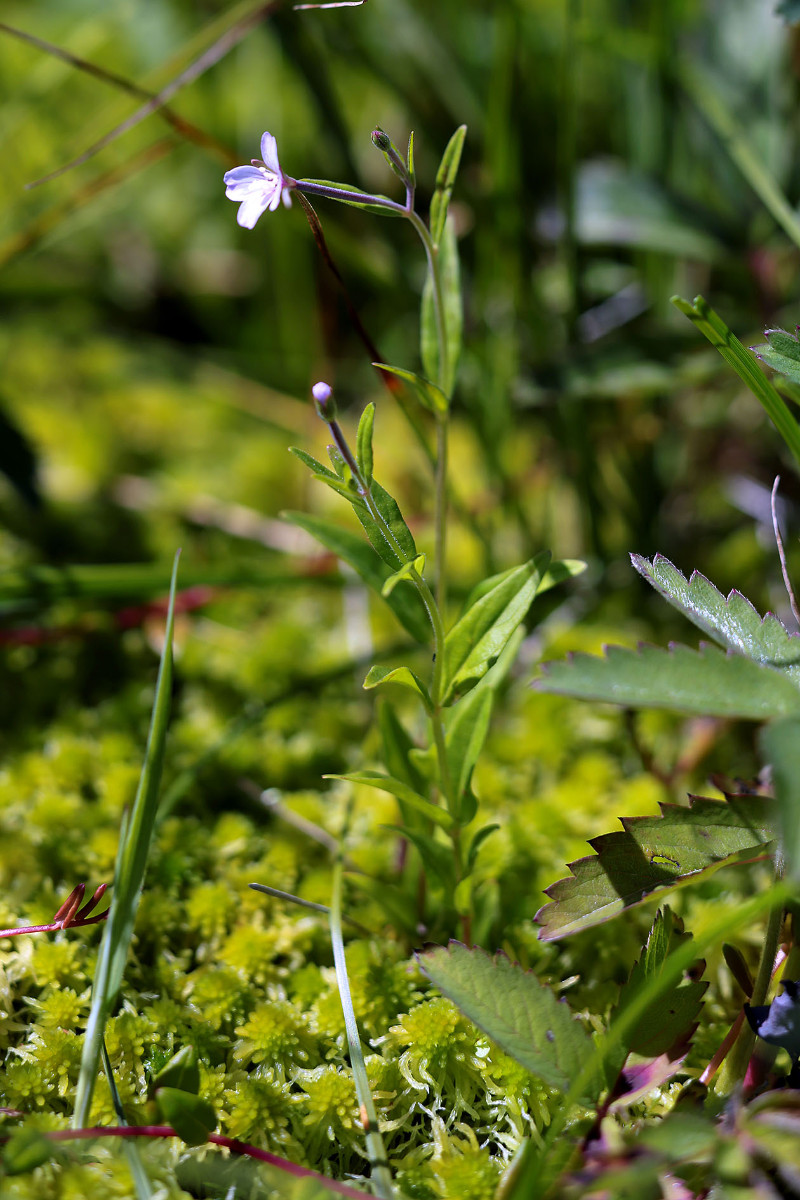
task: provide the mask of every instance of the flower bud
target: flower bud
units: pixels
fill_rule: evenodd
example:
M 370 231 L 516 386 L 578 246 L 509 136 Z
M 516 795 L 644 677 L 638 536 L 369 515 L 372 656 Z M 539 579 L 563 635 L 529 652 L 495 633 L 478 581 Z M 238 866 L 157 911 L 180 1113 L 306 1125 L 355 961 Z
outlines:
M 332 389 L 325 381 L 321 381 L 312 386 L 312 395 L 314 399 L 317 415 L 328 424 L 337 418 L 337 407 L 333 397 Z
M 411 182 L 409 172 L 405 161 L 398 148 L 394 145 L 386 132 L 379 127 L 375 127 L 371 135 L 372 142 L 384 155 L 388 164 L 394 172 L 403 182 L 408 187 Z

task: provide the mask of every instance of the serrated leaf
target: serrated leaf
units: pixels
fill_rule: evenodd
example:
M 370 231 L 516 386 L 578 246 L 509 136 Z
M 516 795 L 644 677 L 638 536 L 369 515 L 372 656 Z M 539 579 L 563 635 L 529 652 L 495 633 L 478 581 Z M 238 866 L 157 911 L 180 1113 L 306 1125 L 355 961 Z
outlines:
M 442 238 L 453 189 L 457 176 L 467 129 L 466 125 L 461 125 L 452 136 L 443 154 L 436 176 L 435 189 L 430 208 L 430 232 L 434 245 L 438 245 Z
M 371 485 L 373 477 L 373 448 L 372 444 L 375 410 L 375 403 L 369 403 L 365 408 L 359 421 L 356 443 L 357 450 L 356 455 L 356 460 L 363 479 L 368 487 Z
M 787 718 L 768 724 L 760 733 L 760 746 L 764 759 L 771 766 L 774 789 L 779 812 L 782 851 L 786 876 L 795 882 L 800 882 L 800 718 Z
M 625 1050 L 651 1059 L 670 1052 L 673 1058 L 688 1047 L 688 1040 L 696 1026 L 707 984 L 696 978 L 684 977 L 659 994 L 656 1000 L 641 1012 L 625 1038 Z M 628 979 L 621 991 L 615 1015 L 625 1011 L 650 981 L 659 976 L 670 953 L 682 943 L 691 940 L 691 934 L 684 933 L 682 924 L 666 905 L 664 910 L 657 913 L 641 958 L 634 966 Z
M 438 386 L 427 379 L 411 371 L 384 363 L 376 362 L 372 366 L 400 378 L 411 387 L 422 406 L 434 413 L 443 414 L 448 411 L 448 398 Z
M 283 512 L 283 519 L 304 529 L 334 554 L 349 564 L 365 583 L 379 595 L 386 579 L 392 572 L 375 551 L 356 534 L 322 518 L 303 513 Z M 385 600 L 403 627 L 419 642 L 424 643 L 430 641 L 430 624 L 423 605 L 413 589 L 399 589 Z
M 480 686 L 464 696 L 452 709 L 446 732 L 446 754 L 451 786 L 451 810 L 459 825 L 465 825 L 474 817 L 477 805 L 470 789 L 470 782 L 473 770 L 484 744 L 488 731 L 494 695 L 492 688 Z
M 613 703 L 627 707 L 667 708 L 692 714 L 759 720 L 800 713 L 800 692 L 783 672 L 701 642 L 697 651 L 678 644 L 670 644 L 669 650 L 642 644 L 634 651 L 615 646 L 608 647 L 602 657 L 579 653 L 569 656 L 567 660 L 542 664 L 544 675 L 533 683 L 538 690 Z
M 702 797 L 690 797 L 690 806 L 660 803 L 660 815 L 620 819 L 624 829 L 592 839 L 589 843 L 597 853 L 568 864 L 572 874 L 545 889 L 552 902 L 541 908 L 534 919 L 542 926 L 539 936 L 542 941 L 568 936 L 604 922 L 626 910 L 647 902 L 652 896 L 665 897 L 673 890 L 702 880 L 725 865 L 752 860 L 768 854 L 777 830 L 777 815 L 774 801 L 755 795 L 742 794 L 718 801 Z
M 426 687 L 416 674 L 407 667 L 385 668 L 378 666 L 373 666 L 368 672 L 363 685 L 364 689 L 369 690 L 386 683 L 394 683 L 405 687 L 417 693 L 422 699 L 426 709 L 430 714 L 433 710 L 433 706 L 430 696 Z
M 447 369 L 444 373 L 440 368 L 439 336 L 434 301 L 431 275 L 429 271 L 424 285 L 421 306 L 421 356 L 425 375 L 436 383 L 448 398 L 452 395 L 456 376 L 461 347 L 463 320 L 463 311 L 460 280 L 459 252 L 452 219 L 446 222 L 444 233 L 438 248 L 440 278 L 444 319 L 444 334 L 447 346 Z
M 333 774 L 322 776 L 327 779 L 337 779 L 367 786 L 388 792 L 396 797 L 406 805 L 421 813 L 440 827 L 446 830 L 452 829 L 455 824 L 453 817 L 445 810 L 416 793 L 402 781 L 375 771 L 362 771 L 344 774 Z
M 394 571 L 417 556 L 415 543 L 396 501 L 381 485 L 373 481 L 370 491 L 374 504 L 390 531 L 400 550 L 401 558 L 387 539 L 383 529 L 372 517 L 367 508 L 353 508 L 372 546 L 388 566 Z
M 651 562 L 638 555 L 630 555 L 633 566 L 666 599 L 681 610 L 693 623 L 721 644 L 761 663 L 778 668 L 800 687 L 800 635 L 790 633 L 779 619 L 769 612 L 762 618 L 752 604 L 738 591 L 732 590 L 726 598 L 706 577 L 695 571 L 688 580 L 665 556 L 657 554 Z
M 559 1000 L 534 974 L 513 963 L 502 953 L 492 958 L 483 950 L 471 949 L 452 941 L 447 949 L 441 948 L 417 955 L 420 967 L 442 993 L 507 1053 L 531 1073 L 564 1094 L 594 1052 L 592 1041 L 563 1000 Z M 584 1099 L 591 1102 L 598 1093 L 594 1091 Z
M 491 662 L 497 657 L 525 616 L 537 592 L 544 572 L 550 560 L 549 552 L 544 552 L 528 562 L 503 574 L 498 583 L 467 610 L 446 635 L 444 648 L 445 668 L 444 702 L 448 703 L 456 690 L 461 689 L 481 678 L 486 672 Z
M 207 1142 L 208 1135 L 217 1128 L 217 1119 L 213 1104 L 199 1096 L 173 1087 L 160 1087 L 155 1095 L 155 1100 L 166 1123 L 172 1126 L 179 1137 L 188 1145 L 200 1145 Z
M 425 565 L 425 554 L 420 554 L 412 561 L 406 562 L 396 571 L 388 577 L 382 588 L 381 594 L 385 598 L 391 594 L 400 582 L 413 582 L 415 576 L 422 576 Z

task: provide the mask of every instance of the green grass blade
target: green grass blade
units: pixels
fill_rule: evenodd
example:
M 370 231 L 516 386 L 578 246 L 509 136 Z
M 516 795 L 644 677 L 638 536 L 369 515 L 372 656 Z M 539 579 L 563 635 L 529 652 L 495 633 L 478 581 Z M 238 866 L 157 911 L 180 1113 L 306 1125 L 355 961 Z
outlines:
M 87 1024 L 73 1116 L 73 1128 L 82 1128 L 87 1121 L 100 1060 L 104 1030 L 122 983 L 157 812 L 159 788 L 170 706 L 172 678 L 172 645 L 179 552 L 174 563 L 165 636 L 143 766 L 131 814 L 119 844 L 110 912 L 104 931 L 93 984 L 91 1010 Z
M 797 462 L 800 466 L 800 428 L 785 402 L 776 389 L 764 375 L 753 356 L 737 338 L 702 296 L 697 296 L 692 304 L 676 295 L 671 302 L 693 322 L 710 343 L 716 347 L 727 363 L 731 366 L 760 402 Z

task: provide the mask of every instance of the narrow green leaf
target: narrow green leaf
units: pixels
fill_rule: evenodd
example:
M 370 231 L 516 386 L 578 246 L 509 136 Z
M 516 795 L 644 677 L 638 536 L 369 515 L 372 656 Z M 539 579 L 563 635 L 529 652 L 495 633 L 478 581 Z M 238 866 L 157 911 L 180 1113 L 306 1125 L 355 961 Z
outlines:
M 447 397 L 452 395 L 456 377 L 462 339 L 463 313 L 458 246 L 452 219 L 448 219 L 438 250 L 448 368 L 444 379 L 440 370 L 439 339 L 430 270 L 423 289 L 421 309 L 421 354 L 424 372 L 429 379 L 435 380 Z
M 481 686 L 474 689 L 460 700 L 452 709 L 446 733 L 446 752 L 452 790 L 451 801 L 451 810 L 459 825 L 466 825 L 475 816 L 476 804 L 469 787 L 473 770 L 484 744 L 488 731 L 494 695 L 492 688 Z
M 483 676 L 491 663 L 500 653 L 514 631 L 523 620 L 535 596 L 550 558 L 549 552 L 544 552 L 528 562 L 504 574 L 492 590 L 478 599 L 463 615 L 445 637 L 445 678 L 444 701 L 449 702 L 457 690 L 462 690 Z
M 589 840 L 596 853 L 568 865 L 572 875 L 545 889 L 552 902 L 542 907 L 534 918 L 542 927 L 538 936 L 544 941 L 565 937 L 605 922 L 625 910 L 640 905 L 657 894 L 660 899 L 676 889 L 702 880 L 723 866 L 768 855 L 770 844 L 776 836 L 777 816 L 774 802 L 758 795 L 728 796 L 725 802 L 690 796 L 690 807 L 661 803 L 661 815 L 622 819 L 623 830 Z
M 351 566 L 364 582 L 379 595 L 385 581 L 392 571 L 371 547 L 358 535 L 322 518 L 303 513 L 284 512 L 282 518 L 303 529 L 314 537 L 329 550 Z M 384 600 L 407 632 L 419 642 L 424 643 L 430 641 L 430 625 L 427 614 L 415 590 L 409 589 L 399 589 Z
M 453 189 L 457 176 L 467 129 L 466 125 L 461 125 L 452 136 L 445 150 L 436 175 L 435 189 L 430 208 L 430 231 L 434 245 L 438 245 L 442 239 Z
M 782 850 L 786 877 L 795 883 L 800 883 L 800 718 L 792 717 L 768 724 L 760 733 L 760 745 L 763 758 L 771 766 L 776 799 L 779 812 Z
M 388 769 L 390 775 L 402 780 L 414 791 L 422 795 L 427 791 L 426 779 L 413 762 L 410 756 L 415 744 L 390 702 L 385 699 L 379 704 L 378 715 L 378 725 L 380 732 L 384 763 Z
M 445 414 L 448 410 L 449 404 L 447 396 L 438 386 L 427 379 L 411 371 L 384 363 L 376 362 L 372 366 L 400 378 L 410 386 L 415 393 L 419 401 L 427 410 L 439 414 Z
M 771 612 L 762 618 L 752 604 L 738 591 L 732 590 L 726 598 L 707 578 L 694 571 L 689 580 L 666 558 L 658 553 L 651 562 L 637 555 L 630 555 L 633 566 L 666 599 L 677 607 L 697 626 L 723 645 L 761 663 L 781 670 L 800 687 L 800 634 L 791 634 Z
M 414 131 L 412 130 L 409 135 L 406 163 L 410 182 L 413 188 L 416 183 L 416 178 L 414 160 Z
M 450 830 L 455 826 L 455 821 L 447 811 L 414 792 L 411 788 L 402 781 L 375 771 L 362 771 L 338 775 L 324 775 L 325 779 L 337 779 L 367 786 L 388 792 L 410 807 L 421 813 L 443 829 Z
M 169 716 L 172 680 L 172 647 L 179 553 L 174 562 L 163 651 L 158 675 L 151 721 L 137 793 L 118 850 L 109 915 L 105 925 L 93 983 L 91 1008 L 86 1029 L 73 1118 L 73 1128 L 82 1128 L 86 1123 L 99 1065 L 105 1026 L 121 987 L 133 932 L 157 811 L 159 790 Z
M 591 1039 L 565 1003 L 535 976 L 501 954 L 493 958 L 481 949 L 471 949 L 452 941 L 447 949 L 440 948 L 417 955 L 420 967 L 442 993 L 507 1053 L 531 1073 L 562 1093 L 566 1093 L 575 1077 L 594 1053 Z M 590 1104 L 598 1094 L 601 1081 L 598 1076 L 584 1100 Z
M 737 654 L 727 653 L 702 642 L 698 651 L 679 644 L 671 644 L 669 650 L 643 644 L 635 651 L 615 646 L 608 647 L 603 657 L 577 653 L 562 661 L 542 665 L 543 676 L 533 682 L 538 690 L 617 704 L 626 707 L 668 708 L 692 714 L 759 720 L 800 712 L 800 692 L 782 672 Z
M 375 409 L 374 403 L 370 403 L 365 407 L 359 422 L 356 443 L 357 448 L 356 459 L 359 469 L 368 488 L 372 482 L 373 474 L 373 448 L 372 444 Z
M 690 978 L 684 977 L 671 983 L 666 991 L 660 992 L 656 1000 L 639 1011 L 634 1023 L 626 1031 L 622 1047 L 623 1053 L 631 1052 L 651 1059 L 670 1052 L 672 1058 L 688 1048 L 688 1041 L 696 1025 L 708 984 L 700 981 L 695 970 Z M 670 953 L 684 943 L 691 941 L 691 935 L 683 932 L 683 923 L 667 907 L 657 913 L 641 958 L 634 966 L 628 980 L 622 988 L 616 1010 L 616 1016 L 625 1011 L 642 992 L 646 985 L 661 974 Z
M 409 827 L 387 826 L 388 829 L 393 829 L 414 844 L 431 879 L 437 880 L 444 890 L 446 901 L 450 901 L 456 885 L 452 849 L 444 845 L 433 836 L 422 830 Z
M 337 474 L 314 458 L 311 454 L 300 448 L 292 446 L 288 450 L 309 468 L 316 478 L 325 479 L 325 480 L 332 479 L 336 480 L 340 478 Z
M 471 873 L 474 869 L 480 848 L 483 843 L 492 833 L 502 827 L 497 823 L 492 823 L 483 827 L 476 832 L 470 844 L 466 858 L 467 866 L 467 871 Z
M 405 563 L 417 557 L 417 551 L 413 537 L 405 522 L 397 502 L 381 485 L 373 481 L 370 491 L 374 503 L 400 549 L 401 558 L 390 544 L 382 528 L 372 517 L 367 509 L 355 508 L 356 514 L 371 544 L 386 564 L 395 571 Z
M 675 295 L 671 302 L 689 318 L 736 372 L 760 402 L 796 460 L 800 465 L 800 429 L 794 416 L 779 393 L 757 366 L 752 356 L 702 296 L 697 296 L 692 304 Z
M 323 483 L 345 499 L 352 505 L 355 512 L 360 516 L 364 514 L 369 515 L 366 504 L 362 498 L 355 489 L 352 480 L 345 481 L 332 473 L 322 475 L 315 473 L 313 477 L 315 480 Z
M 383 586 L 381 594 L 385 598 L 391 594 L 400 582 L 412 582 L 414 576 L 422 576 L 425 565 L 425 554 L 420 554 L 412 561 L 406 562 L 398 570 L 388 577 Z
M 391 683 L 400 685 L 410 689 L 420 696 L 429 715 L 433 710 L 433 705 L 427 688 L 417 675 L 407 667 L 388 668 L 373 666 L 368 673 L 363 684 L 364 689 L 369 690 L 383 684 Z
M 217 1128 L 217 1118 L 213 1105 L 199 1096 L 173 1087 L 160 1087 L 156 1093 L 155 1099 L 165 1122 L 173 1127 L 177 1135 L 188 1145 L 201 1145 L 208 1141 L 208 1135 Z
M 566 581 L 583 573 L 586 569 L 587 564 L 580 560 L 551 560 L 547 569 L 544 573 L 536 593 L 537 597 Z M 519 568 L 513 567 L 495 575 L 484 578 L 473 588 L 464 604 L 463 611 L 465 612 L 475 604 L 479 599 L 505 580 Z

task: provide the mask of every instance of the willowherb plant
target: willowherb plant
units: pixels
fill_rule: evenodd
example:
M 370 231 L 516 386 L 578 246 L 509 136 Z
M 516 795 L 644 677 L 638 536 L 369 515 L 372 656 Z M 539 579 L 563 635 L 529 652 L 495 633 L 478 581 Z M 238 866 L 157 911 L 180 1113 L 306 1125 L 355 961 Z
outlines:
M 416 746 L 394 707 L 386 701 L 379 721 L 386 771 L 365 770 L 338 777 L 392 793 L 397 799 L 403 819 L 402 836 L 417 848 L 427 887 L 417 878 L 396 897 L 412 918 L 407 924 L 449 930 L 458 919 L 466 942 L 472 941 L 474 871 L 480 846 L 496 826 L 472 828 L 479 807 L 470 782 L 488 731 L 495 693 L 511 667 L 528 610 L 537 595 L 582 569 L 581 563 L 552 561 L 548 551 L 486 580 L 474 590 L 457 620 L 448 629 L 446 563 L 448 426 L 460 347 L 462 321 L 457 242 L 448 211 L 467 129 L 461 125 L 449 142 L 438 170 L 427 224 L 417 212 L 413 133 L 403 155 L 381 128 L 374 129 L 371 139 L 405 189 L 404 203 L 325 181 L 291 178 L 280 166 L 274 136 L 265 132 L 261 141 L 262 158 L 225 174 L 227 198 L 239 203 L 238 223 L 251 229 L 262 214 L 290 202 L 294 191 L 409 220 L 424 246 L 428 269 L 421 306 L 421 372 L 388 363 L 374 364 L 407 384 L 435 425 L 434 479 L 435 579 L 431 583 L 426 554 L 421 553 L 396 501 L 375 477 L 373 446 L 376 406 L 369 402 L 359 421 L 353 449 L 341 426 L 331 386 L 321 380 L 311 389 L 317 412 L 331 433 L 328 467 L 301 449 L 293 450 L 318 479 L 350 503 L 369 541 L 366 545 L 348 531 L 316 517 L 290 512 L 287 518 L 310 532 L 347 563 L 389 604 L 402 626 L 416 641 L 432 645 L 432 666 L 427 680 L 409 665 L 371 668 L 363 685 L 369 689 L 393 683 L 413 691 L 427 721 L 428 746 Z M 436 917 L 426 899 L 432 888 L 436 890 Z

